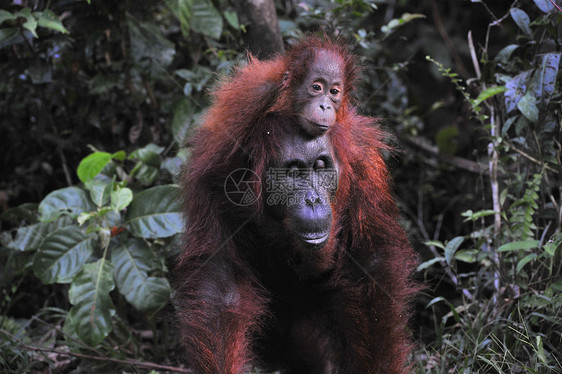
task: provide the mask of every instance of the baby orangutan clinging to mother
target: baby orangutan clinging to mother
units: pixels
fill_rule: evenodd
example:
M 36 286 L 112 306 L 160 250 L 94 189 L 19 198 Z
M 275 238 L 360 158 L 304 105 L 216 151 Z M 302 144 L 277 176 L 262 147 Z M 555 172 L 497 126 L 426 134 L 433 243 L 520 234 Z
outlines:
M 384 135 L 375 119 L 357 114 L 350 98 L 357 72 L 355 59 L 342 44 L 325 37 L 306 37 L 288 52 L 270 61 L 251 61 L 218 87 L 202 125 L 190 140 L 192 154 L 183 174 L 183 187 L 186 227 L 182 250 L 175 271 L 175 303 L 179 329 L 188 364 L 198 373 L 243 373 L 254 367 L 291 373 L 404 373 L 411 345 L 406 330 L 409 314 L 408 302 L 417 288 L 409 279 L 416 262 L 416 258 L 398 221 L 399 214 L 389 189 L 388 173 L 380 151 L 389 148 L 383 142 Z M 229 198 L 228 191 L 239 191 L 255 198 L 242 204 Z M 244 170 L 240 179 L 232 178 L 232 172 Z

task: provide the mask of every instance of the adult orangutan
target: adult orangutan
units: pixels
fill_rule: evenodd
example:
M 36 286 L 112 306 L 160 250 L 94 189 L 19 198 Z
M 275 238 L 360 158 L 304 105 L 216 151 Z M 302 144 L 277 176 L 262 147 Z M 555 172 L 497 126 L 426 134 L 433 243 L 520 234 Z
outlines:
M 399 215 L 389 189 L 388 173 L 381 153 L 384 135 L 373 118 L 357 115 L 349 99 L 356 71 L 354 60 L 341 45 L 323 38 L 306 38 L 285 55 L 268 62 L 253 61 L 216 90 L 213 103 L 200 127 L 191 140 L 192 154 L 182 177 L 187 227 L 175 274 L 175 303 L 181 340 L 189 363 L 196 373 L 242 373 L 254 366 L 287 373 L 404 373 L 411 343 L 405 330 L 409 315 L 408 300 L 417 289 L 408 278 L 417 260 L 398 221 Z M 232 199 L 232 192 L 245 195 L 243 200 Z

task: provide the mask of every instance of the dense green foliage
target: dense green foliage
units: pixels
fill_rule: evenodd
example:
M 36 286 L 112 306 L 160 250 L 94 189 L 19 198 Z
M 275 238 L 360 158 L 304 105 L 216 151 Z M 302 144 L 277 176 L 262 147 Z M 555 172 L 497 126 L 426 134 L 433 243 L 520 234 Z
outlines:
M 189 158 L 182 146 L 206 105 L 214 83 L 247 58 L 241 42 L 246 25 L 240 24 L 231 2 L 225 0 L 111 1 L 56 0 L 48 1 L 0 1 L 0 147 L 3 151 L 0 186 L 1 223 L 0 248 L 0 372 L 114 372 L 152 370 L 169 371 L 182 367 L 170 314 L 168 272 L 177 251 L 182 222 L 177 183 L 179 166 Z M 460 2 L 369 0 L 276 1 L 282 32 L 286 40 L 320 28 L 348 37 L 362 57 L 364 79 L 358 99 L 362 113 L 381 116 L 398 140 L 398 157 L 388 158 L 394 173 L 396 194 L 405 218 L 403 222 L 421 258 L 417 276 L 428 286 L 417 300 L 412 328 L 419 347 L 411 360 L 417 373 L 545 373 L 562 372 L 562 195 L 562 92 L 562 14 L 550 0 L 518 1 L 512 4 L 488 1 Z

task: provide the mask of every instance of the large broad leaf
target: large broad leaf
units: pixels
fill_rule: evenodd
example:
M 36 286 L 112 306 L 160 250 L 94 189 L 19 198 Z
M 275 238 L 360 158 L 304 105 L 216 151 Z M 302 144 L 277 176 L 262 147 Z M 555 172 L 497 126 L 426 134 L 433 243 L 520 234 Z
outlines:
M 138 239 L 132 239 L 112 251 L 112 256 L 111 260 L 115 267 L 115 277 L 118 288 L 121 294 L 125 296 L 126 300 L 140 310 L 147 311 L 159 309 L 168 299 L 170 294 L 170 287 L 168 282 L 165 278 L 153 277 L 148 277 L 147 272 L 160 267 L 155 255 L 146 243 Z
M 210 1 L 206 0 L 195 0 L 192 8 L 191 29 L 196 32 L 206 35 L 215 39 L 219 39 L 222 33 L 223 25 L 223 21 L 220 14 Z
M 131 50 L 131 54 L 136 64 L 142 67 L 144 73 L 154 77 L 167 73 L 165 68 L 173 61 L 175 53 L 175 48 L 174 44 L 163 36 L 161 30 L 153 24 L 148 22 L 142 22 L 127 13 L 127 23 L 129 31 Z
M 513 8 L 510 10 L 511 16 L 517 25 L 523 32 L 526 36 L 531 37 L 532 37 L 532 32 L 530 28 L 530 19 L 528 15 L 522 10 L 517 8 Z
M 544 55 L 541 61 L 540 69 L 535 72 L 533 85 L 535 97 L 539 100 L 544 99 L 547 102 L 554 91 L 562 53 L 558 52 L 559 53 L 548 53 Z
M 529 91 L 517 102 L 517 107 L 525 117 L 529 120 L 534 123 L 538 122 L 539 115 L 539 111 L 537 107 L 537 101 L 534 95 Z
M 95 247 L 95 236 L 86 236 L 77 226 L 70 226 L 55 231 L 45 238 L 34 258 L 33 265 L 33 270 L 35 274 L 44 284 L 61 283 L 67 283 L 71 282 L 73 278 L 81 269 L 93 252 Z
M 159 186 L 148 189 L 137 194 L 128 208 L 125 220 L 131 233 L 135 236 L 145 238 L 158 238 L 169 237 L 182 231 L 182 222 L 181 205 L 179 199 L 179 188 L 175 185 L 167 185 L 165 186 Z
M 111 317 L 114 312 L 114 307 L 109 292 L 114 289 L 113 270 L 113 265 L 106 260 L 101 259 L 94 263 L 85 265 L 82 270 L 73 281 L 69 290 L 69 300 L 74 305 L 69 312 L 69 316 L 73 322 L 74 329 L 82 341 L 92 346 L 99 344 L 112 330 L 112 324 Z
M 513 77 L 510 81 L 506 82 L 505 86 L 507 90 L 505 91 L 504 95 L 506 110 L 508 113 L 517 107 L 517 104 L 521 98 L 526 92 L 527 88 L 526 84 L 531 72 L 529 69 Z
M 554 6 L 551 2 L 551 0 L 534 0 L 535 5 L 542 11 L 545 13 L 548 13 L 554 10 Z
M 68 214 L 75 219 L 81 212 L 89 212 L 95 209 L 94 205 L 90 199 L 86 191 L 77 187 L 68 187 L 62 189 L 56 190 L 47 195 L 40 204 L 38 210 L 42 221 L 49 222 L 57 218 L 62 214 Z
M 2 243 L 12 249 L 22 251 L 29 251 L 37 249 L 46 237 L 55 230 L 72 224 L 71 218 L 66 217 L 62 217 L 55 221 L 50 223 L 38 223 L 27 226 L 19 227 L 16 232 L 15 238 Z

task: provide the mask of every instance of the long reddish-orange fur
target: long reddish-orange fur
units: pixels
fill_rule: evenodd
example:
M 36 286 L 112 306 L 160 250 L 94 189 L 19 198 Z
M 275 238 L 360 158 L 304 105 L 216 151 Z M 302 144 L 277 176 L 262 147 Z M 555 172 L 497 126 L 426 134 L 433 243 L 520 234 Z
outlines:
M 380 150 L 389 149 L 383 142 L 384 133 L 375 119 L 357 114 L 350 96 L 357 73 L 357 64 L 342 44 L 323 37 L 309 37 L 300 42 L 287 53 L 269 61 L 252 60 L 220 84 L 213 96 L 213 103 L 206 114 L 200 129 L 191 140 L 192 153 L 183 177 L 186 225 L 183 249 L 175 269 L 175 301 L 182 344 L 187 353 L 187 360 L 197 373 L 241 373 L 256 361 L 255 341 L 270 317 L 268 306 L 270 295 L 260 282 L 258 271 L 244 257 L 266 246 L 282 246 L 283 243 L 263 243 L 258 233 L 264 203 L 260 197 L 257 206 L 241 207 L 232 205 L 225 197 L 223 182 L 229 173 L 238 168 L 251 168 L 260 178 L 265 175 L 268 160 L 276 157 L 280 140 L 286 129 L 279 129 L 280 123 L 266 120 L 272 112 L 291 117 L 291 89 L 310 66 L 311 52 L 319 48 L 336 50 L 346 67 L 343 102 L 337 114 L 337 124 L 327 132 L 339 167 L 339 185 L 333 205 L 338 235 L 331 239 L 326 261 L 335 269 L 326 281 L 334 291 L 327 312 L 336 323 L 332 335 L 340 339 L 310 342 L 324 348 L 311 347 L 311 351 L 319 351 L 337 373 L 404 373 L 411 345 L 406 329 L 409 316 L 408 301 L 418 288 L 409 280 L 416 258 L 398 221 L 399 215 L 389 187 L 389 176 Z M 317 327 L 305 323 L 298 331 L 308 340 Z

